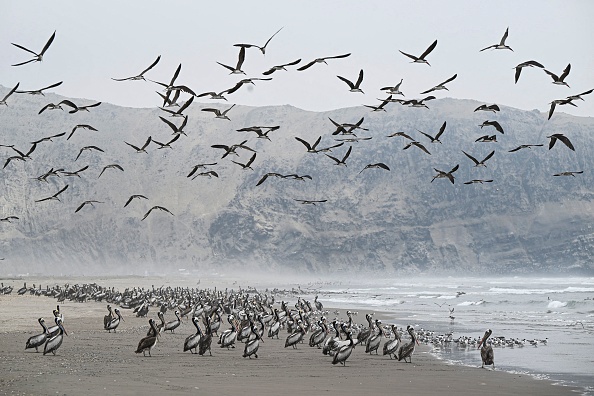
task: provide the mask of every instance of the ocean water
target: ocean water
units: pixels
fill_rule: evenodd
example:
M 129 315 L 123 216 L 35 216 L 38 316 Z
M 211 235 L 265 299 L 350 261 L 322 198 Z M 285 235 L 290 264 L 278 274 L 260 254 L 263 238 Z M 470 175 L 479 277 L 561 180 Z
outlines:
M 579 386 L 585 395 L 594 395 L 594 278 L 571 277 L 537 278 L 518 277 L 502 278 L 462 278 L 458 277 L 430 278 L 406 278 L 374 280 L 367 282 L 339 281 L 319 285 L 319 300 L 327 306 L 349 309 L 366 309 L 390 312 L 393 317 L 393 323 L 405 328 L 409 323 L 418 330 L 432 331 L 435 335 L 452 333 L 452 338 L 456 339 L 463 336 L 480 339 L 488 328 L 492 330 L 491 339 L 501 337 L 523 340 L 546 340 L 546 345 L 539 341 L 536 347 L 526 341 L 523 347 L 494 347 L 495 367 L 499 370 L 527 374 L 559 383 Z M 481 367 L 480 351 L 475 347 L 459 347 L 457 343 L 452 343 L 448 346 L 433 346 L 434 355 L 451 363 Z M 356 322 L 366 324 L 365 317 L 356 317 Z

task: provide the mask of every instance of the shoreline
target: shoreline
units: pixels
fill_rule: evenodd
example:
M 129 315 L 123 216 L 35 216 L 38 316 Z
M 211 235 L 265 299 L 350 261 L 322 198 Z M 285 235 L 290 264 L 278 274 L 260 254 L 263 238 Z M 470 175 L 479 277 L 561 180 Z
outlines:
M 50 297 L 29 295 L 17 296 L 16 291 L 21 285 L 13 283 L 15 289 L 11 295 L 0 296 L 0 305 L 5 315 L 12 319 L 0 322 L 0 373 L 0 394 L 85 394 L 92 396 L 112 392 L 119 394 L 157 393 L 180 394 L 194 390 L 230 393 L 248 390 L 265 395 L 276 395 L 280 391 L 334 391 L 347 395 L 391 389 L 419 394 L 444 394 L 475 395 L 479 392 L 503 395 L 526 394 L 552 395 L 575 394 L 578 388 L 561 385 L 553 385 L 553 381 L 535 379 L 530 375 L 451 364 L 433 355 L 430 346 L 423 345 L 416 350 L 412 364 L 391 360 L 385 356 L 365 354 L 363 346 L 357 346 L 345 367 L 332 365 L 329 357 L 303 343 L 296 350 L 283 348 L 287 331 L 282 329 L 279 340 L 265 338 L 260 347 L 259 359 L 242 359 L 243 343 L 230 350 L 220 349 L 213 338 L 212 356 L 196 356 L 182 352 L 183 339 L 195 331 L 187 318 L 175 333 L 162 335 L 150 358 L 134 354 L 134 349 L 148 328 L 148 319 L 134 317 L 132 310 L 121 309 L 124 320 L 115 334 L 102 331 L 102 317 L 106 314 L 105 303 L 94 302 L 78 303 L 67 300 L 59 305 L 65 316 L 65 327 L 69 334 L 55 357 L 23 349 L 27 338 L 40 332 L 36 319 L 42 315 L 48 321 L 57 301 Z M 376 311 L 377 317 L 389 324 L 391 311 Z M 121 284 L 138 283 L 138 278 L 118 279 Z M 360 310 L 355 322 L 364 322 L 364 312 Z M 148 317 L 156 317 L 157 308 L 151 307 Z M 173 319 L 169 310 L 166 315 L 167 320 Z M 47 285 L 57 280 L 46 278 Z M 338 308 L 344 318 L 344 308 Z M 149 283 L 157 279 L 143 279 Z

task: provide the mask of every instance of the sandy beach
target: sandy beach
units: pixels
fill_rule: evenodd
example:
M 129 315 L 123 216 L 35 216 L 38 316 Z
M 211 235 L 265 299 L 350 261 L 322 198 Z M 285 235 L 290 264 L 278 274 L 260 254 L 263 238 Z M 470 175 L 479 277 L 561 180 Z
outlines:
M 573 395 L 573 388 L 555 385 L 546 380 L 536 380 L 529 376 L 447 364 L 433 357 L 428 346 L 417 347 L 412 364 L 390 360 L 387 356 L 366 355 L 362 346 L 357 347 L 344 367 L 331 364 L 331 358 L 304 343 L 296 349 L 284 348 L 287 331 L 281 330 L 280 339 L 265 339 L 260 348 L 257 359 L 242 358 L 243 344 L 239 343 L 235 349 L 221 349 L 213 338 L 212 356 L 200 356 L 182 352 L 184 339 L 196 330 L 187 318 L 174 333 L 162 334 L 150 358 L 134 353 L 140 339 L 145 336 L 148 326 L 148 318 L 138 318 L 129 310 L 122 309 L 124 320 L 115 333 L 107 333 L 102 327 L 107 304 L 95 302 L 78 303 L 67 300 L 59 305 L 65 317 L 64 327 L 68 333 L 56 355 L 45 355 L 24 348 L 27 339 L 41 331 L 36 319 L 43 316 L 49 323 L 57 300 L 44 296 L 16 295 L 16 291 L 23 283 L 19 281 L 4 281 L 15 285 L 15 293 L 0 296 L 0 305 L 3 319 L 0 323 L 0 395 L 96 395 L 181 394 L 210 392 L 227 395 L 242 392 L 249 394 L 273 395 L 296 392 L 320 392 L 345 395 L 359 395 L 366 392 L 394 392 L 421 395 L 453 394 L 460 395 Z M 148 317 L 156 318 L 157 308 L 151 308 Z M 174 315 L 168 310 L 166 317 L 170 321 Z M 365 321 L 360 311 L 357 322 Z

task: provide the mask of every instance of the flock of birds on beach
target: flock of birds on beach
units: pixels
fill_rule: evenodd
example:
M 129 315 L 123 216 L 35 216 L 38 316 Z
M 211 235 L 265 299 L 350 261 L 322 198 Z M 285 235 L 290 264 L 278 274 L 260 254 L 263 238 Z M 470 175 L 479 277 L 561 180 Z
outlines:
M 275 73 L 295 67 L 296 71 L 303 72 L 315 65 L 348 58 L 351 53 L 316 58 L 299 67 L 301 59 L 273 66 L 262 72 L 262 77 L 242 78 L 232 87 L 219 92 L 211 91 L 197 93 L 191 88 L 178 82 L 181 70 L 181 63 L 177 68 L 168 82 L 152 81 L 146 75 L 160 63 L 161 55 L 140 73 L 121 78 L 113 78 L 115 82 L 149 81 L 162 88 L 164 92 L 157 92 L 162 103 L 163 116 L 158 116 L 171 132 L 170 138 L 156 139 L 151 136 L 140 137 L 134 142 L 123 142 L 136 153 L 147 153 L 150 147 L 173 149 L 172 144 L 180 142 L 189 116 L 183 113 L 192 105 L 195 98 L 228 101 L 227 97 L 245 86 L 272 80 Z M 322 135 L 314 142 L 309 142 L 298 136 L 293 137 L 310 153 L 322 153 L 337 166 L 346 166 L 355 144 L 373 138 L 356 136 L 357 131 L 366 131 L 363 115 L 357 122 L 340 122 L 330 119 L 333 128 L 332 137 L 339 138 L 337 143 L 321 146 Z M 419 94 L 428 96 L 406 100 L 401 89 L 404 79 L 396 84 L 381 88 L 388 96 L 377 104 L 364 106 L 374 112 L 386 111 L 386 105 L 396 104 L 418 108 L 428 108 L 427 103 L 437 98 L 432 93 L 449 90 L 447 86 L 456 80 L 457 73 Z M 69 139 L 85 130 L 98 131 L 94 126 L 82 123 L 74 126 L 70 132 L 63 132 L 42 137 L 30 143 L 29 148 L 21 150 L 8 142 L 1 142 L 0 147 L 13 153 L 4 162 L 3 168 L 7 171 L 18 162 L 32 159 L 41 144 L 60 138 Z M 259 154 L 248 144 L 249 138 L 237 143 L 223 143 L 211 146 L 221 154 L 221 161 L 232 155 L 238 157 L 240 152 L 248 152 L 250 156 L 246 162 L 231 161 L 243 169 L 253 170 Z M 388 137 L 399 137 L 407 142 L 402 150 L 417 149 L 431 156 L 427 143 L 440 143 L 447 137 L 445 120 L 436 135 L 418 131 L 425 141 L 404 132 L 394 132 Z M 247 75 L 242 69 L 248 52 L 255 48 L 265 56 L 269 43 L 282 31 L 281 27 L 262 46 L 244 43 L 233 44 L 238 50 L 237 61 L 232 65 L 216 62 L 232 75 Z M 514 82 L 518 83 L 522 70 L 532 68 L 541 69 L 552 79 L 551 83 L 569 88 L 570 64 L 558 75 L 536 60 L 528 60 L 515 66 Z M 102 102 L 81 105 L 66 99 L 56 103 L 49 103 L 39 110 L 39 117 L 48 111 L 62 110 L 71 114 L 96 110 Z M 11 66 L 18 67 L 43 61 L 56 37 L 55 31 L 39 52 L 16 43 L 11 44 L 33 57 Z M 88 165 L 75 170 L 65 170 L 71 166 L 53 167 L 35 178 L 42 183 L 53 177 L 80 178 L 82 173 L 90 169 Z M 8 105 L 14 94 L 44 95 L 44 91 L 61 86 L 63 80 L 39 89 L 18 90 L 21 84 L 17 83 L 0 101 L 0 105 Z M 191 166 L 186 177 L 194 179 L 198 177 L 219 177 L 217 171 L 211 168 L 218 162 L 208 161 Z M 256 125 L 237 129 L 241 133 L 252 133 L 258 139 L 271 140 L 269 135 L 282 127 L 279 125 Z M 477 143 L 496 143 L 498 134 L 505 135 L 505 127 L 496 120 L 485 120 L 479 128 L 492 128 L 498 133 L 485 135 L 475 139 Z M 548 119 L 552 117 L 557 106 L 565 105 L 576 106 L 575 102 L 592 93 L 593 89 L 551 101 Z M 399 51 L 403 56 L 415 63 L 431 66 L 428 59 L 439 43 L 436 39 L 419 55 Z M 311 180 L 313 176 L 294 173 L 284 174 L 274 171 L 266 171 L 255 186 L 259 186 L 273 177 L 292 180 Z M 350 93 L 363 93 L 364 70 L 360 69 L 355 81 L 342 76 L 336 77 L 345 83 Z M 571 139 L 560 132 L 547 135 L 549 151 L 559 142 L 571 150 L 576 151 Z M 455 173 L 461 165 L 456 163 L 449 169 L 436 169 L 432 181 L 443 178 L 455 184 Z M 486 167 L 488 161 L 497 154 L 493 149 L 483 158 L 463 151 L 464 156 L 469 159 L 474 167 Z M 229 107 L 205 107 L 201 111 L 212 113 L 217 119 L 228 120 L 235 103 Z M 73 164 L 92 152 L 102 153 L 106 151 L 93 143 L 80 148 L 74 159 Z M 60 200 L 70 186 L 66 182 L 55 193 L 35 199 L 36 203 Z M 507 44 L 508 32 L 507 28 L 500 42 L 483 48 L 478 52 L 489 50 L 514 50 Z M 496 114 L 502 109 L 496 104 L 482 104 L 473 111 Z M 390 171 L 390 166 L 383 162 L 367 164 L 359 173 L 369 169 Z M 154 205 L 147 210 L 141 220 L 144 220 L 156 210 L 173 215 L 164 205 Z M 328 201 L 320 198 L 293 198 L 298 203 L 315 205 Z M 104 203 L 98 199 L 88 199 L 76 206 L 75 214 L 88 206 Z M 104 166 L 100 171 L 98 179 L 107 171 L 125 171 L 121 165 L 114 163 Z M 539 142 L 527 142 L 509 151 L 510 153 L 544 145 Z M 146 195 L 135 193 L 130 195 L 123 207 L 129 206 L 134 200 L 150 200 Z M 584 170 L 560 170 L 554 176 L 576 176 Z M 475 178 L 463 184 L 480 184 L 493 182 L 494 180 Z M 352 143 L 343 154 L 328 154 L 347 143 Z M 20 219 L 16 213 L 1 219 L 4 223 Z M 189 97 L 181 102 L 181 95 Z
M 69 285 L 49 287 L 29 286 L 25 283 L 16 293 L 50 297 L 61 303 L 67 300 L 74 302 L 106 302 L 108 312 L 103 319 L 103 329 L 109 333 L 116 333 L 124 318 L 120 310 L 126 310 L 137 317 L 150 317 L 148 333 L 139 342 L 135 352 L 150 356 L 161 337 L 166 337 L 166 332 L 174 333 L 180 326 L 184 318 L 189 318 L 196 329 L 195 333 L 188 335 L 179 347 L 184 352 L 201 355 L 213 355 L 213 348 L 232 349 L 243 349 L 243 358 L 257 358 L 262 339 L 280 339 L 282 330 L 286 332 L 284 348 L 297 349 L 303 343 L 320 350 L 324 356 L 329 356 L 334 364 L 344 365 L 356 347 L 364 349 L 366 353 L 385 356 L 410 363 L 416 346 L 422 343 L 437 348 L 480 349 L 483 366 L 490 365 L 494 368 L 494 356 L 493 347 L 521 347 L 528 345 L 547 344 L 547 340 L 521 340 L 500 336 L 490 339 L 492 332 L 489 328 L 481 339 L 465 336 L 454 338 L 452 333 L 439 334 L 409 325 L 406 329 L 398 328 L 395 324 L 385 325 L 371 314 L 366 314 L 366 326 L 355 322 L 356 311 L 346 311 L 346 318 L 340 318 L 340 311 L 327 311 L 316 294 L 313 302 L 301 297 L 302 290 L 273 289 L 262 292 L 253 288 L 233 290 L 186 288 L 128 288 L 123 292 L 96 284 Z M 56 354 L 66 334 L 64 314 L 58 304 L 53 313 L 54 326 L 48 328 L 43 317 L 37 320 L 44 331 L 27 339 L 25 350 L 43 348 L 43 354 Z M 1 284 L 0 293 L 11 294 L 14 288 Z M 278 301 L 278 297 L 298 298 L 293 306 L 283 300 Z M 165 314 L 174 310 L 174 320 L 165 320 Z M 409 340 L 402 339 L 404 333 L 408 334 Z M 335 319 L 328 319 L 330 314 L 336 315 Z M 155 309 L 157 318 L 152 317 Z

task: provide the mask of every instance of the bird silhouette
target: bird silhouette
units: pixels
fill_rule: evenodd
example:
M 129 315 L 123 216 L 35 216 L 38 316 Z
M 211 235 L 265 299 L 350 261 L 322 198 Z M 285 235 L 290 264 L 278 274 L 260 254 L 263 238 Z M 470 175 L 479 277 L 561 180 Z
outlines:
M 12 43 L 11 44 L 21 49 L 34 55 L 36 56 L 33 59 L 23 62 L 11 65 L 12 66 L 19 66 L 30 63 L 31 62 L 41 62 L 45 53 L 48 49 L 54 40 L 55 39 L 56 31 L 54 31 L 54 32 L 48 40 L 42 49 L 39 53 L 37 53 L 23 46 L 18 44 Z
M 399 51 L 399 52 L 408 57 L 414 60 L 412 63 L 424 63 L 430 66 L 429 62 L 424 58 L 429 55 L 435 48 L 437 44 L 437 40 L 436 40 L 418 57 L 404 52 L 400 50 Z
M 145 77 L 144 79 L 144 74 L 150 70 L 155 66 L 157 65 L 161 58 L 160 54 L 153 63 L 139 74 L 138 75 L 120 79 L 111 78 L 115 81 L 137 80 L 142 80 L 146 81 Z
M 149 209 L 141 220 L 142 221 L 147 218 L 150 213 L 154 210 L 156 209 L 167 212 L 168 213 L 172 215 L 174 214 L 169 211 L 169 210 L 164 207 L 160 206 L 153 206 L 153 207 Z

